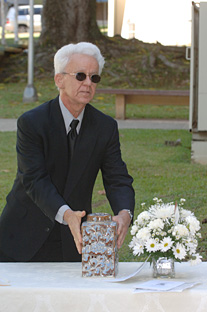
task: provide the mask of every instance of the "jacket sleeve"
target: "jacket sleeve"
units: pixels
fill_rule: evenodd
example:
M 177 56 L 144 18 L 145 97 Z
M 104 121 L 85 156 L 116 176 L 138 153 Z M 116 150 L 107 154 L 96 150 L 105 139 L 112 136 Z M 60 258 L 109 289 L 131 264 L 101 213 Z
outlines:
M 133 215 L 135 202 L 134 195 L 134 190 L 132 186 L 133 179 L 128 173 L 126 165 L 122 160 L 120 146 L 118 130 L 117 123 L 114 123 L 114 127 L 113 132 L 107 145 L 104 157 L 103 156 L 104 161 L 101 169 L 102 171 L 103 181 L 106 192 L 106 195 L 110 203 L 112 209 L 115 215 L 119 213 L 120 210 L 125 209 L 129 209 Z
M 17 177 L 19 178 L 26 193 L 35 204 L 41 209 L 44 214 L 54 221 L 56 215 L 59 208 L 66 203 L 62 197 L 58 192 L 55 186 L 52 182 L 49 173 L 48 173 L 44 155 L 44 151 L 45 147 L 43 143 L 43 139 L 35 124 L 34 120 L 23 115 L 18 119 L 17 128 L 17 158 L 18 166 Z

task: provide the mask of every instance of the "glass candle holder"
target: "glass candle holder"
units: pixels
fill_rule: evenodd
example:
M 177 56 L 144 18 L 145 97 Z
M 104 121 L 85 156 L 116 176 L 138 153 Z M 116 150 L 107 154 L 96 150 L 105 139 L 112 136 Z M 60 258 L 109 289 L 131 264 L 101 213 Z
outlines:
M 162 257 L 157 260 L 153 259 L 152 258 L 153 268 L 153 277 L 156 278 L 174 278 L 175 276 L 174 259 L 170 258 Z

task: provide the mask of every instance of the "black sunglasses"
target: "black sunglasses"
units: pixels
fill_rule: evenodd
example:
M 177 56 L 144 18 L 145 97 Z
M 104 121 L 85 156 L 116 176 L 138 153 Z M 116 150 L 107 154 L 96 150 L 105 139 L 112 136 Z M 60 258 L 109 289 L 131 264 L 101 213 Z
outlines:
M 99 83 L 101 79 L 101 77 L 97 74 L 91 74 L 93 75 L 86 74 L 82 72 L 74 73 L 70 73 L 64 72 L 61 74 L 67 74 L 72 76 L 76 76 L 74 77 L 79 81 L 84 81 L 88 75 L 90 79 L 93 83 Z

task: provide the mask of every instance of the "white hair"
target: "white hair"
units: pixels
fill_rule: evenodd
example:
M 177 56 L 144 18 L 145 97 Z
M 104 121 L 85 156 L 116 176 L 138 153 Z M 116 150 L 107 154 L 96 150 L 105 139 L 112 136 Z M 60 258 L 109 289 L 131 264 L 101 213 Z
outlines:
M 64 46 L 57 51 L 54 57 L 54 66 L 55 74 L 62 73 L 65 69 L 65 68 L 69 62 L 72 55 L 75 54 L 83 54 L 93 56 L 97 61 L 99 65 L 99 74 L 101 74 L 104 64 L 105 63 L 104 58 L 101 53 L 98 47 L 95 45 L 91 43 L 87 42 L 79 42 L 81 43 L 73 44 L 69 44 Z

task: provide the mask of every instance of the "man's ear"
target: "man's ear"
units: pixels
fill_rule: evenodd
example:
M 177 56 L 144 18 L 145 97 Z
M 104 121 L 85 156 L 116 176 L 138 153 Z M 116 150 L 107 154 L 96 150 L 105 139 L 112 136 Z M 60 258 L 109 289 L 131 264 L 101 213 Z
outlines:
M 62 89 L 64 86 L 64 75 L 60 73 L 59 73 L 55 75 L 54 78 L 56 86 L 60 89 Z

